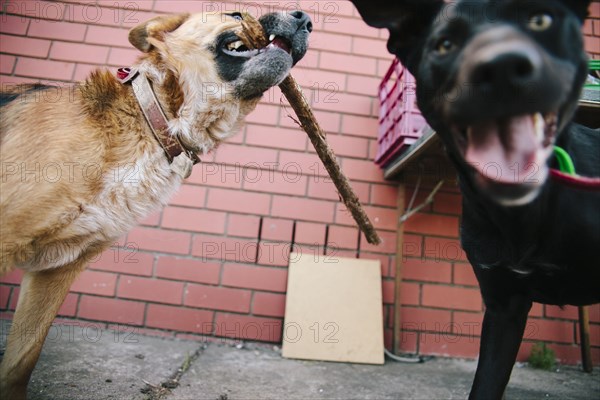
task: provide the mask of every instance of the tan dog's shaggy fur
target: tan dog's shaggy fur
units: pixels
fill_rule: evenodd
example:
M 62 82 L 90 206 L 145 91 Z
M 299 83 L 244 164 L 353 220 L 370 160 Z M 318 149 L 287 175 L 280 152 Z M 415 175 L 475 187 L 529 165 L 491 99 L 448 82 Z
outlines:
M 2 165 L 0 180 L 0 275 L 16 267 L 23 269 L 25 274 L 6 352 L 0 368 L 0 392 L 5 399 L 25 398 L 27 382 L 38 358 L 46 334 L 72 283 L 90 259 L 105 249 L 138 221 L 165 204 L 181 183 L 182 177 L 173 172 L 162 148 L 152 134 L 133 94 L 131 85 L 122 85 L 112 73 L 96 71 L 84 82 L 70 90 L 63 88 L 59 96 L 43 96 L 53 89 L 22 85 L 3 95 L 15 97 L 1 108 L 0 136 L 0 158 Z M 217 38 L 223 33 L 239 29 L 240 21 L 225 15 L 184 15 L 156 17 L 130 32 L 130 42 L 145 53 L 136 66 L 152 83 L 157 97 L 168 118 L 172 135 L 177 135 L 186 148 L 199 153 L 210 151 L 239 130 L 245 116 L 255 108 L 261 94 L 245 100 L 236 96 L 219 74 L 214 54 Z M 44 97 L 53 97 L 56 101 L 44 101 Z

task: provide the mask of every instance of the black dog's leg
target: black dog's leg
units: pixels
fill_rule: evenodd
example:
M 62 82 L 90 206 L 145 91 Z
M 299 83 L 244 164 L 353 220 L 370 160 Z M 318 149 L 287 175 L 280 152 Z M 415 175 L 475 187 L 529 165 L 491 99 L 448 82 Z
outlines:
M 499 302 L 492 300 L 486 301 L 487 308 L 484 315 L 481 339 L 479 361 L 469 399 L 474 400 L 498 400 L 502 398 L 512 370 L 525 329 L 528 313 L 533 302 L 521 295 L 512 295 L 507 302 L 506 298 Z

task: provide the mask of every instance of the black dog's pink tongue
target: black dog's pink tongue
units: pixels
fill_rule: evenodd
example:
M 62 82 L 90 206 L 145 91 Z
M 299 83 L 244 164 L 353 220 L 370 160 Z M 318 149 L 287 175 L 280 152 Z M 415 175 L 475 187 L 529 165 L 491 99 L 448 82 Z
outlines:
M 540 146 L 533 115 L 525 115 L 514 117 L 476 123 L 470 126 L 467 131 L 468 143 L 465 155 L 466 161 L 479 171 L 482 175 L 491 180 L 508 184 L 518 184 L 522 183 L 535 172 L 536 153 Z

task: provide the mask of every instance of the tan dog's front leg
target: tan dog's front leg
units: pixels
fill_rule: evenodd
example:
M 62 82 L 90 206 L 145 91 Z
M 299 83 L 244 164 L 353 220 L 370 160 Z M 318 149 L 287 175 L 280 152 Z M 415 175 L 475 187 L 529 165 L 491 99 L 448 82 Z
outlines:
M 48 331 L 73 282 L 85 265 L 85 261 L 46 271 L 26 273 L 23 278 L 17 307 L 7 341 L 7 347 L 0 368 L 0 396 L 4 399 L 17 400 L 26 399 L 27 384 L 38 359 Z

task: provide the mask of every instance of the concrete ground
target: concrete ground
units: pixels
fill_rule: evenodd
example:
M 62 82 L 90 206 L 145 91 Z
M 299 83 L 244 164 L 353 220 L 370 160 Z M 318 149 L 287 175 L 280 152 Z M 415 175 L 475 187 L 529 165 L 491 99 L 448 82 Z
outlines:
M 278 347 L 264 344 L 232 342 L 219 340 L 207 343 L 144 336 L 132 331 L 122 332 L 95 329 L 93 325 L 86 327 L 68 327 L 56 325 L 52 329 L 47 339 L 39 362 L 33 374 L 29 389 L 29 400 L 149 399 L 184 400 L 309 399 L 466 399 L 475 367 L 475 362 L 437 358 L 421 364 L 403 364 L 387 360 L 383 366 L 291 360 L 282 358 Z M 598 368 L 591 374 L 582 373 L 579 368 L 562 366 L 552 372 L 539 371 L 521 365 L 514 368 L 506 399 L 566 399 L 583 400 L 600 398 L 600 373 Z M 7 321 L 0 321 L 0 349 L 4 348 L 8 326 Z

